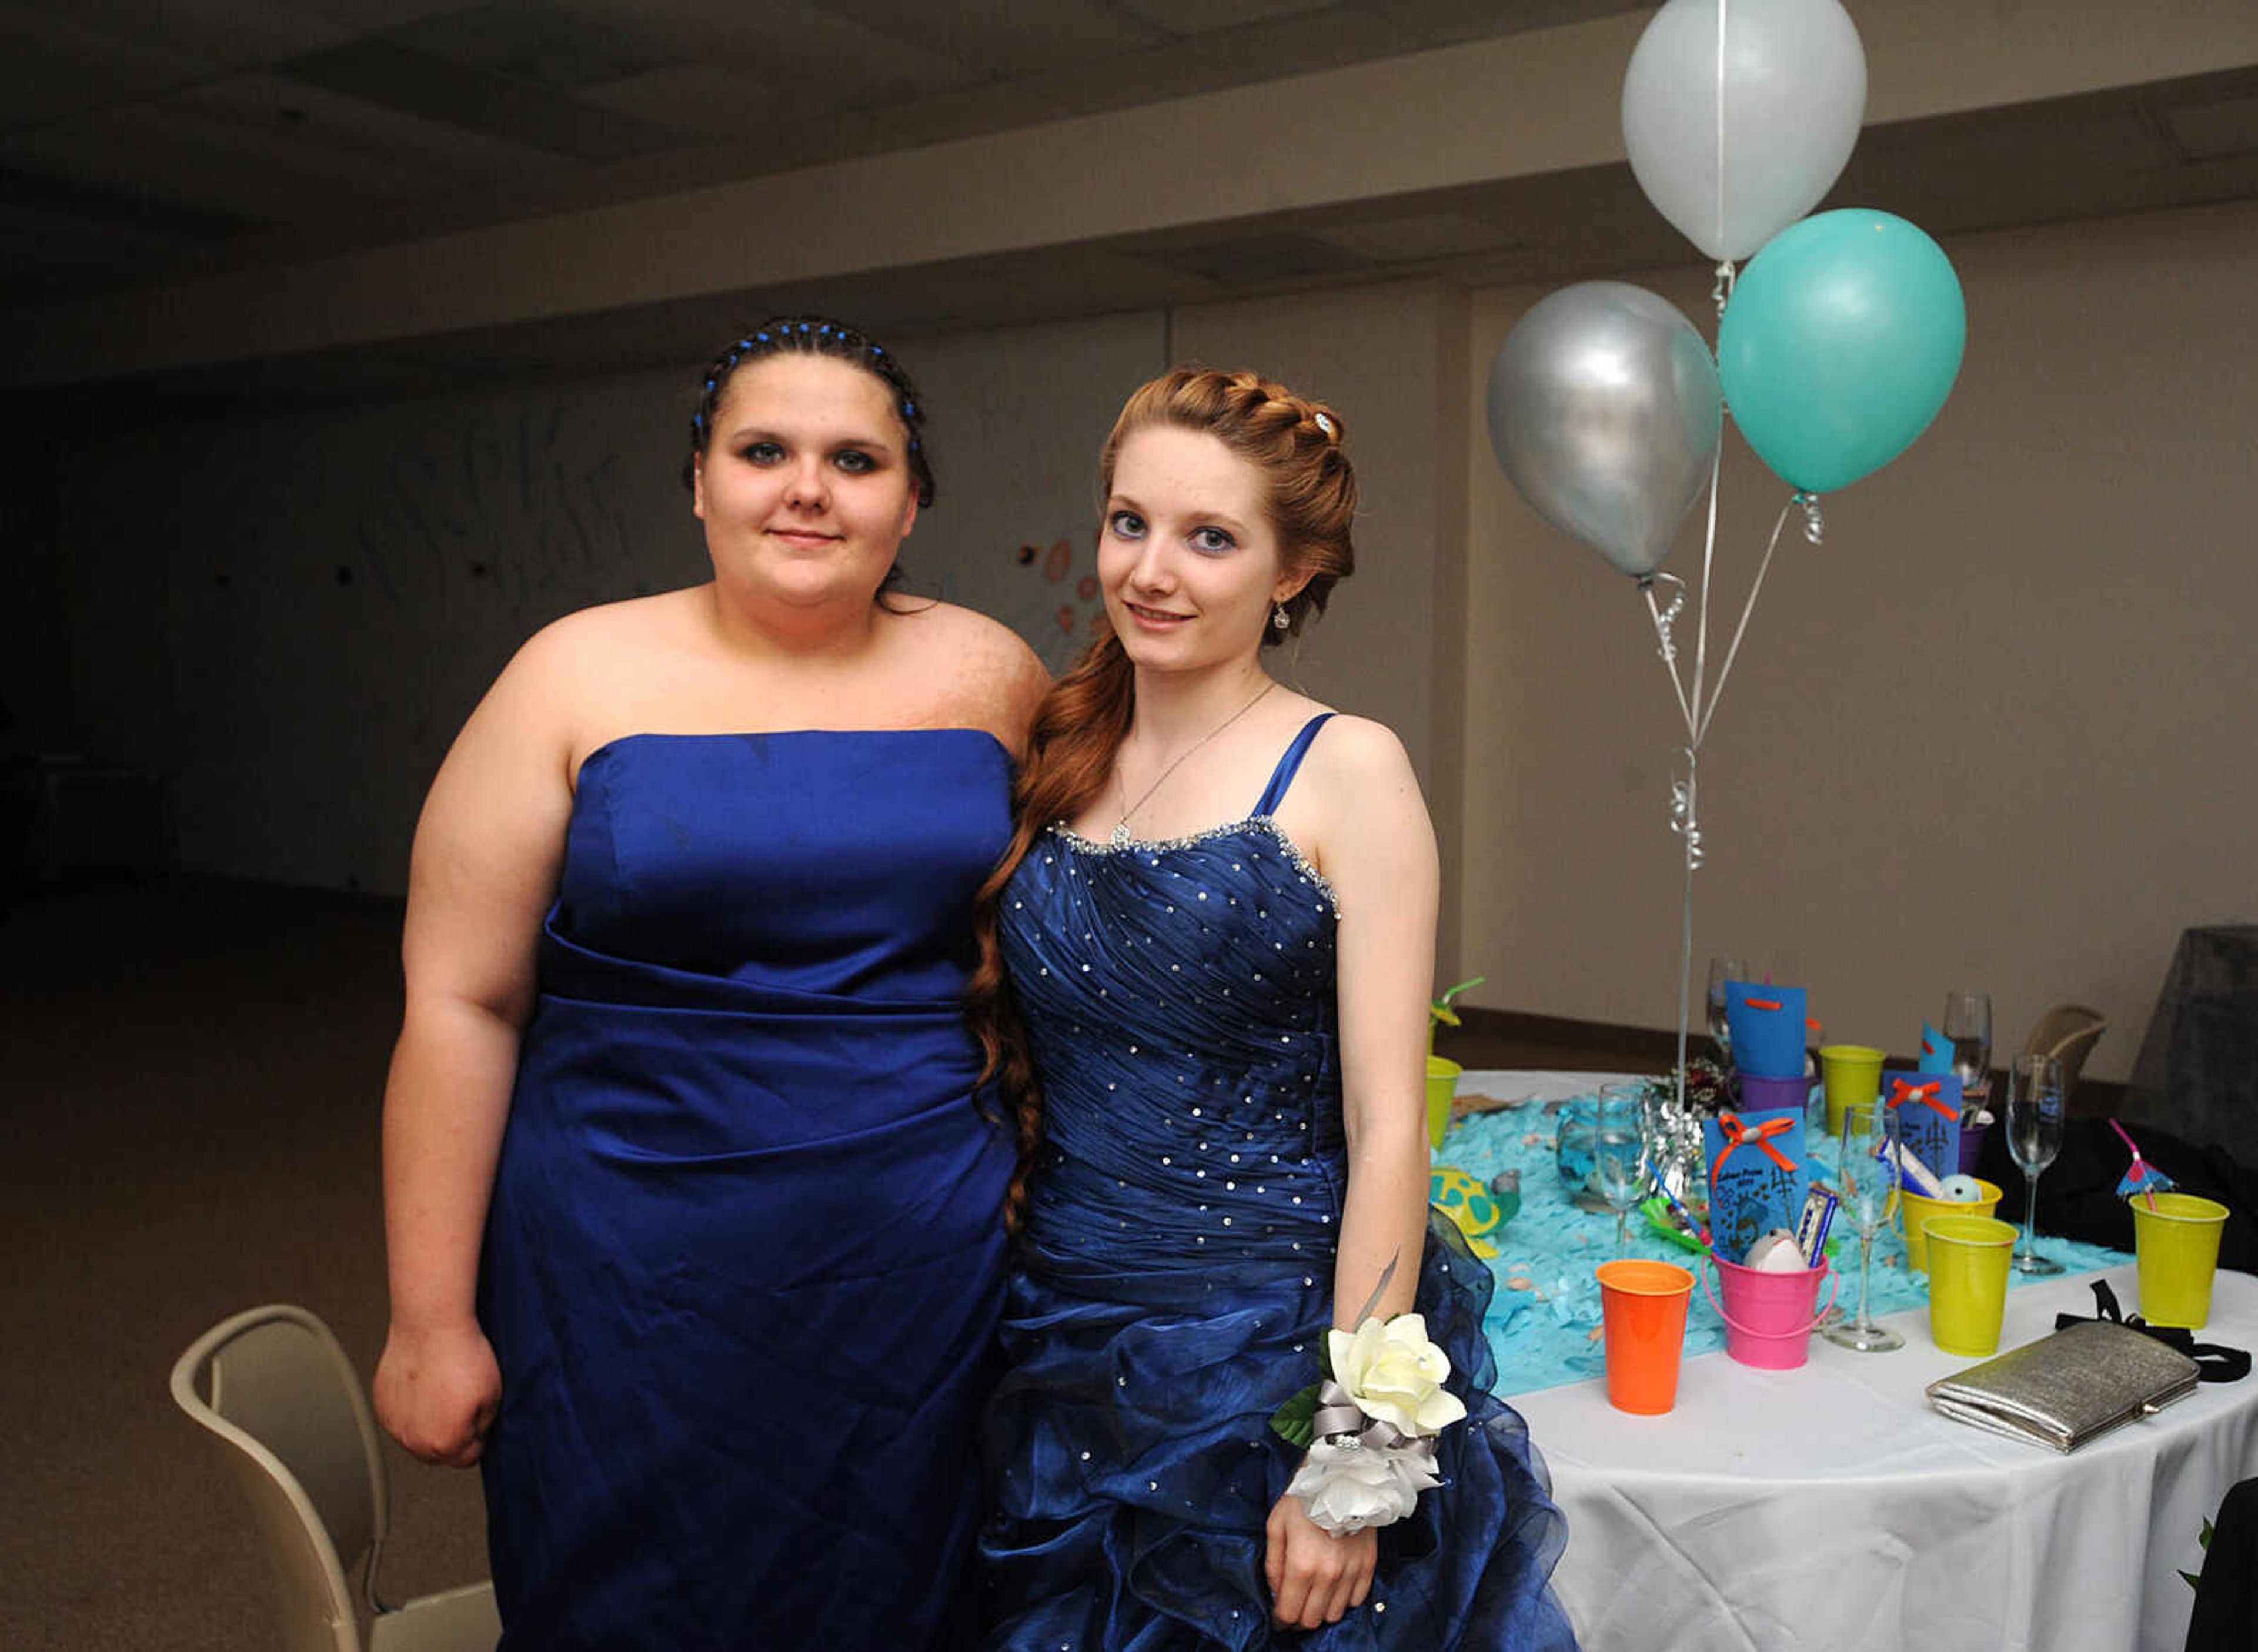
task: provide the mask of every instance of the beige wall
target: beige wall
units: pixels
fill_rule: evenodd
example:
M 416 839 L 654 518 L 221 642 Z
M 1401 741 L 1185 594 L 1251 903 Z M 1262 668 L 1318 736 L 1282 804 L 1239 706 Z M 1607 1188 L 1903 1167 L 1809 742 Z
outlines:
M 1450 284 L 1429 280 L 1179 309 L 1173 315 L 1169 354 L 1177 364 L 1253 368 L 1341 408 L 1359 483 L 1358 573 L 1344 584 L 1283 674 L 1317 698 L 1390 726 L 1404 741 L 1428 797 L 1445 857 L 1441 959 L 1455 956 L 1459 894 L 1463 683 L 1457 647 L 1467 582 L 1464 526 L 1469 433 L 1459 412 L 1467 348 L 1468 294 Z
M 1968 298 L 1970 344 L 1956 391 L 1932 429 L 1896 464 L 1826 500 L 1826 545 L 1785 538 L 1702 756 L 1701 812 L 1710 863 L 1695 879 L 1695 963 L 1728 950 L 1807 986 L 1829 1034 L 1907 1051 L 1951 984 L 1988 987 L 2006 1047 L 2056 1000 L 2091 1002 L 2113 1019 L 2087 1070 L 2109 1080 L 2126 1075 L 2181 929 L 2257 918 L 2258 781 L 2251 729 L 2258 702 L 2258 487 L 2251 478 L 2258 408 L 2250 300 L 2258 288 L 2258 204 L 2249 203 L 1947 239 Z M 1470 454 L 1462 968 L 1489 972 L 1482 1005 L 1658 1027 L 1674 1024 L 1682 863 L 1667 825 L 1668 757 L 1684 733 L 1634 586 L 1524 507 L 1475 438 Z M 1712 638 L 1726 639 L 1785 489 L 1728 430 Z M 1463 417 L 1479 433 L 1487 362 L 1538 288 L 1490 288 L 1474 294 Z M 1714 337 L 1707 271 L 1687 266 L 1633 277 L 1678 301 Z M 1692 579 L 1701 563 L 1698 508 L 1668 566 Z

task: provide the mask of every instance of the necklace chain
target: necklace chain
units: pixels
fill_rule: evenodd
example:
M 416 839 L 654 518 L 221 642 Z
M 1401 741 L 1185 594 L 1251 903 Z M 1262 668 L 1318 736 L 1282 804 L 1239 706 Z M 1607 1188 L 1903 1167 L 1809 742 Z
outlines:
M 1260 701 L 1277 684 L 1274 678 L 1231 714 L 1188 747 L 1164 768 L 1157 778 L 1132 803 L 1125 805 L 1108 841 L 1117 847 L 1130 842 L 1129 819 L 1155 793 L 1168 777 L 1196 751 L 1226 729 Z M 1118 760 L 1115 775 L 1118 794 L 1125 798 L 1127 794 Z

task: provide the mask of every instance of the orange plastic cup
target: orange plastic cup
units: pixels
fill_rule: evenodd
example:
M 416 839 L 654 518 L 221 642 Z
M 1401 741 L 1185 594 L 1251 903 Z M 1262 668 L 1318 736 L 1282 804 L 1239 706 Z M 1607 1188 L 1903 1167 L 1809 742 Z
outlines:
M 1672 1409 L 1678 1384 L 1688 1302 L 1695 1280 L 1688 1270 L 1658 1259 L 1617 1259 L 1601 1265 L 1595 1272 L 1601 1291 L 1608 1396 L 1615 1408 L 1636 1414 L 1662 1414 Z

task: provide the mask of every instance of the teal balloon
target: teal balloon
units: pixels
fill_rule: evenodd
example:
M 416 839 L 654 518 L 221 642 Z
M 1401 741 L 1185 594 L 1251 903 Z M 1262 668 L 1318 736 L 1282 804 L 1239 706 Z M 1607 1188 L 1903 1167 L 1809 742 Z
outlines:
M 1727 408 L 1753 450 L 1784 481 L 1811 493 L 1830 493 L 1871 474 L 1902 454 L 1933 421 L 1952 388 L 1963 355 L 1966 330 L 1965 299 L 1942 248 L 1918 227 L 1887 212 L 1850 208 L 1807 216 L 1766 242 L 1740 274 L 1721 320 L 1717 356 Z

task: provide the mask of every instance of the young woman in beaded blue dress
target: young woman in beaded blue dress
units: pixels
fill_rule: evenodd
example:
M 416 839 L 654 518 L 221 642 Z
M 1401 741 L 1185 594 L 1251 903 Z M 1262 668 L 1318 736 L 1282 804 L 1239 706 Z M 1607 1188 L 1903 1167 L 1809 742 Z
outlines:
M 385 1157 L 392 1324 L 374 1387 L 385 1425 L 420 1458 L 483 1467 L 504 1648 L 543 1651 L 819 1646 L 881 1652 L 962 1644 L 951 1618 L 981 1505 L 971 1437 L 992 1365 L 1014 1134 L 977 1090 L 982 1053 L 962 1017 L 975 895 L 1010 837 L 1009 773 L 1047 674 L 1005 628 L 957 607 L 888 596 L 897 553 L 934 489 L 914 388 L 889 352 L 836 322 L 775 320 L 734 344 L 707 368 L 685 472 L 714 571 L 708 584 L 569 614 L 528 642 L 472 715 L 434 783 L 415 838 L 405 934 L 406 1014 L 386 1097 Z
M 979 1542 L 995 1652 L 1156 1652 L 1216 1648 L 1554 1648 L 1573 1641 L 1547 1579 L 1565 1533 L 1519 1417 L 1489 1395 L 1482 1318 L 1492 1280 L 1447 1223 L 1430 1221 L 1423 1065 L 1439 883 L 1434 839 L 1406 753 L 1387 728 L 1324 709 L 1266 673 L 1261 649 L 1299 634 L 1351 569 L 1355 487 L 1337 414 L 1249 373 L 1176 371 L 1132 396 L 1103 452 L 1099 576 L 1111 630 L 1043 702 L 1019 783 L 1014 848 L 988 886 L 976 1001 L 1007 1088 L 1041 1140 L 1024 1167 L 1019 1244 L 1003 1325 L 1009 1366 L 983 1422 L 991 1514 Z M 1289 1488 L 1303 1460 L 1268 1424 L 1282 1405 L 1316 1379 L 1328 1327 L 1351 1328 L 1369 1302 L 1381 1317 L 1417 1309 L 1469 1414 L 1438 1439 L 1439 1486 L 1396 1522 L 1332 1535 Z

